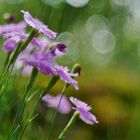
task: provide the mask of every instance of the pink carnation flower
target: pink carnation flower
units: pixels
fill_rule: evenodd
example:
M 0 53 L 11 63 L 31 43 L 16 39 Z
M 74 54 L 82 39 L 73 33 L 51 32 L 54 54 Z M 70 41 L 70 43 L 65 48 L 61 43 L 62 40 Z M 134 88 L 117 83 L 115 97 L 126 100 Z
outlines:
M 27 24 L 32 27 L 36 29 L 41 33 L 42 33 L 46 36 L 51 39 L 54 39 L 56 37 L 56 33 L 52 31 L 44 24 L 39 20 L 35 18 L 32 17 L 28 11 L 21 10 L 21 11 L 24 15 L 24 19 Z
M 77 107 L 73 108 L 78 112 L 79 112 L 80 116 L 80 119 L 86 123 L 91 125 L 95 123 L 98 123 L 98 121 L 97 121 L 95 116 L 93 114 L 89 112 L 92 108 L 86 104 L 86 103 L 81 101 L 76 98 L 72 97 L 69 98 L 72 103 Z

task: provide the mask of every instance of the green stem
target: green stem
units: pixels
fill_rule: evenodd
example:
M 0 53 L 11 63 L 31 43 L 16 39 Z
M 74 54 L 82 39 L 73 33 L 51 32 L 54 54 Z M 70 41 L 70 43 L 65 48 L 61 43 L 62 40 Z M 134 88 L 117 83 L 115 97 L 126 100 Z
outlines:
M 60 140 L 64 139 L 65 136 L 67 131 L 69 131 L 73 124 L 75 123 L 79 116 L 79 113 L 77 112 L 75 112 L 66 126 L 62 131 L 56 140 Z
M 24 111 L 26 100 L 27 95 L 29 94 L 34 82 L 37 75 L 38 71 L 35 67 L 34 69 L 33 67 L 32 74 L 28 83 L 25 90 L 24 95 L 19 105 L 15 118 L 11 129 L 8 136 L 7 140 L 11 139 L 11 137 L 16 126 L 16 125 L 20 125 L 21 123 L 22 118 Z M 16 131 L 15 136 L 17 133 Z
M 3 71 L 4 71 L 6 67 L 9 62 L 11 54 L 11 53 L 10 51 L 7 55 L 6 59 L 4 63 L 4 66 Z
M 51 122 L 51 126 L 49 130 L 47 140 L 50 140 L 54 125 L 56 116 L 57 116 L 58 110 L 62 99 L 64 95 L 65 90 L 72 84 L 70 84 L 66 83 L 63 88 L 62 90 L 60 99 L 56 110 L 54 114 Z M 80 72 L 81 68 L 79 64 L 76 64 L 72 67 L 71 72 L 71 73 L 75 73 Z
M 68 84 L 65 84 L 62 90 L 60 99 L 56 110 L 54 113 L 51 123 L 51 124 L 48 134 L 47 140 L 50 140 L 53 129 L 55 121 L 56 115 L 57 117 L 58 110 L 60 106 L 62 99 L 64 95 L 64 93 L 66 89 L 68 86 Z
M 38 73 L 38 70 L 35 68 L 33 68 L 32 72 L 31 77 L 26 87 L 26 88 L 25 92 L 29 92 L 31 89 L 33 85 L 35 80 Z
M 30 123 L 31 121 L 29 120 L 34 120 L 31 118 L 34 118 L 34 115 L 39 103 L 44 95 L 46 95 L 50 90 L 56 83 L 59 79 L 59 77 L 57 76 L 53 76 L 49 82 L 46 88 L 43 89 L 34 107 L 28 119 L 27 120 L 27 121 L 23 129 L 22 130 L 18 140 L 22 140 L 21 139 L 27 127 Z
M 3 90 L 4 92 L 6 87 L 5 84 L 6 86 L 5 82 L 4 84 L 6 76 L 8 75 L 8 71 L 11 65 L 14 64 L 21 51 L 23 51 L 28 45 L 35 35 L 37 31 L 36 29 L 33 29 L 30 33 L 28 37 L 23 43 L 21 42 L 19 42 L 16 48 L 16 49 L 13 54 L 10 60 L 9 59 L 9 63 L 7 65 L 7 67 L 6 67 L 1 79 L 0 84 L 0 98 L 1 98 L 3 94 Z M 6 80 L 6 83 L 8 83 L 8 80 Z
M 9 60 L 7 66 L 6 66 L 1 79 L 0 84 L 0 98 L 2 96 L 3 92 L 5 89 L 5 82 L 4 84 L 5 81 L 8 82 L 8 81 L 5 80 L 7 76 L 8 74 L 9 69 L 11 64 L 10 63 L 11 60 Z M 19 42 L 14 53 L 15 54 L 19 49 L 21 45 L 21 42 Z
M 37 31 L 36 29 L 33 29 L 30 33 L 27 39 L 23 42 L 19 48 L 17 48 L 17 49 L 13 55 L 9 63 L 10 65 L 13 64 L 13 61 L 14 63 L 21 51 L 22 51 L 26 48 L 31 41 L 35 35 Z
M 46 88 L 44 88 L 44 90 L 42 92 L 42 96 L 41 97 L 45 96 L 48 92 L 56 83 L 59 79 L 59 77 L 60 76 L 56 75 L 52 77 L 48 84 Z

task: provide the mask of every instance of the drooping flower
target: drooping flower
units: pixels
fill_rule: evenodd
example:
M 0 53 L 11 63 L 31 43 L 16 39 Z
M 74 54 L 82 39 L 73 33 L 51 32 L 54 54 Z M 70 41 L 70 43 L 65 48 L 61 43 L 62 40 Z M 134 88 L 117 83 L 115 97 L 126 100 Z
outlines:
M 61 77 L 59 78 L 65 82 L 65 83 L 72 84 L 75 88 L 76 89 L 78 90 L 79 89 L 78 86 L 78 82 L 77 81 L 73 79 L 73 77 L 77 77 L 79 75 L 77 74 L 70 73 L 68 68 L 66 67 L 61 66 L 57 66 L 56 70 L 57 68 L 57 74 Z
M 22 31 L 26 28 L 27 24 L 25 22 L 21 22 L 16 24 L 13 23 L 4 25 L 0 25 L 0 35 L 4 33 L 6 33 L 16 31 Z
M 61 101 L 60 104 L 59 108 L 58 105 L 61 98 L 61 95 L 54 96 L 48 95 L 44 96 L 42 99 L 46 104 L 49 108 L 50 107 L 57 109 L 58 106 L 58 110 L 60 113 L 66 114 L 70 112 L 71 110 L 71 106 L 69 101 L 66 96 L 63 96 Z
M 34 19 L 28 11 L 21 10 L 21 11 L 24 15 L 24 19 L 27 24 L 32 27 L 38 30 L 38 32 L 42 33 L 46 36 L 51 39 L 54 39 L 56 37 L 56 33 L 52 31 L 44 24 L 39 20 L 35 18 Z
M 89 112 L 92 108 L 84 102 L 83 102 L 76 98 L 72 97 L 69 98 L 72 103 L 77 107 L 73 108 L 79 113 L 79 116 L 81 120 L 88 124 L 92 124 L 91 125 L 95 123 L 99 123 L 98 122 L 96 118 L 93 114 Z

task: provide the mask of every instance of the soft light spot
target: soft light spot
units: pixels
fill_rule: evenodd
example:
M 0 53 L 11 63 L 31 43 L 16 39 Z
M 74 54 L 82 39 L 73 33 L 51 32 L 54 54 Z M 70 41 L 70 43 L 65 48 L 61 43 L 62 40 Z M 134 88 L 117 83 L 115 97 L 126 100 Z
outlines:
M 97 52 L 102 53 L 106 53 L 110 52 L 114 49 L 116 44 L 116 40 L 113 34 L 109 31 L 105 29 L 104 30 L 100 30 L 94 33 L 92 39 L 92 43 L 93 47 Z
M 139 18 L 129 17 L 126 21 L 124 28 L 124 31 L 125 35 L 129 40 L 134 41 L 139 39 L 140 33 L 140 19 Z
M 119 6 L 126 6 L 128 4 L 128 0 L 113 0 L 113 3 Z
M 140 18 L 140 0 L 129 0 L 129 9 L 133 16 L 137 18 Z
M 56 40 L 64 43 L 69 46 L 70 44 L 71 46 L 71 44 L 74 39 L 74 37 L 72 33 L 68 32 L 62 32 L 64 33 L 59 34 L 56 39 Z
M 48 5 L 53 6 L 55 6 L 60 4 L 65 0 L 43 0 L 41 1 Z
M 67 3 L 74 7 L 82 7 L 86 5 L 87 3 L 88 5 L 89 0 L 66 0 Z
M 7 2 L 11 4 L 15 4 L 23 2 L 25 0 L 6 0 Z
M 106 67 L 108 63 L 109 64 L 111 62 L 113 55 L 113 53 L 103 54 L 100 53 L 96 51 L 92 50 L 89 54 L 89 59 L 93 61 L 90 62 L 97 65 L 97 66 Z
M 106 22 L 107 24 L 107 19 L 100 15 L 95 15 L 90 17 L 89 17 L 86 24 L 86 28 L 87 32 L 93 34 L 93 32 L 96 32 L 98 30 L 107 29 L 107 25 Z

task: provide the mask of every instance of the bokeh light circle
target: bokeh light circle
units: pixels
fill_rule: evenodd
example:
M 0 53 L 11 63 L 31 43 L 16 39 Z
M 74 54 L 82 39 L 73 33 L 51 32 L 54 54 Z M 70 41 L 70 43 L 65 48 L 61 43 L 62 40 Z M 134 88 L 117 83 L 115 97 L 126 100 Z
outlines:
M 107 22 L 108 22 L 106 18 L 100 15 L 94 15 L 90 17 L 89 17 L 86 23 L 86 30 L 87 32 L 92 34 L 98 30 L 107 29 L 108 27 L 107 26 Z
M 140 18 L 140 0 L 129 0 L 129 9 L 133 16 L 137 18 Z
M 64 0 L 42 0 L 42 2 L 48 5 L 52 6 L 56 6 L 62 3 Z
M 88 4 L 89 0 L 66 0 L 66 2 L 70 5 L 74 7 L 82 7 Z
M 93 47 L 97 52 L 102 53 L 106 53 L 110 52 L 114 49 L 116 44 L 116 40 L 113 34 L 109 31 L 105 29 L 101 30 L 100 30 L 94 33 L 92 37 L 92 43 Z
M 124 6 L 128 5 L 128 0 L 113 0 L 113 3 L 119 6 Z
M 23 2 L 25 0 L 7 0 L 5 1 L 11 4 L 17 4 Z

